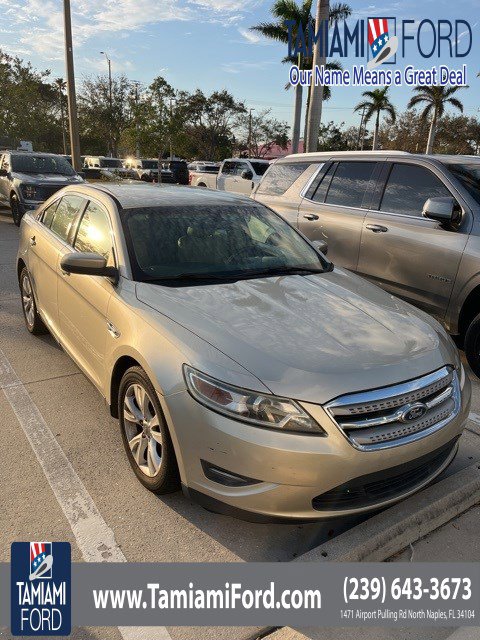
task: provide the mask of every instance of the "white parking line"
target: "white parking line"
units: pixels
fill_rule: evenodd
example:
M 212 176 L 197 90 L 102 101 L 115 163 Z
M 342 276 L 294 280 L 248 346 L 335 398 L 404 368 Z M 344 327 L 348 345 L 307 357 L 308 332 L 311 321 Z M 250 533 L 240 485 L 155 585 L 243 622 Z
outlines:
M 68 521 L 84 560 L 88 562 L 127 562 L 126 558 L 116 542 L 114 534 L 101 515 L 83 483 L 76 473 L 26 389 L 0 348 L 0 387 L 14 412 Z M 172 640 L 165 627 L 118 627 L 124 640 Z

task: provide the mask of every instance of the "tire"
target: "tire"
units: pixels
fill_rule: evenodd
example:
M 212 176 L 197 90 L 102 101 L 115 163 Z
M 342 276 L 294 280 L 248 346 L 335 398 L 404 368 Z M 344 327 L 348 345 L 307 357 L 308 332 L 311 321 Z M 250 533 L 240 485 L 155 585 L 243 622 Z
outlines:
M 142 485 L 154 493 L 163 494 L 174 492 L 180 488 L 180 481 L 177 462 L 167 425 L 156 392 L 145 371 L 138 365 L 127 370 L 123 376 L 120 384 L 118 400 L 118 413 L 124 447 L 133 470 Z
M 202 183 L 200 183 L 196 186 L 206 188 L 206 184 Z
M 466 331 L 464 345 L 465 354 L 469 365 L 476 376 L 480 378 L 480 313 L 473 320 Z
M 21 220 L 25 212 L 16 195 L 12 194 L 10 201 L 10 205 L 14 224 L 18 227 L 20 226 Z
M 21 272 L 19 280 L 20 288 L 22 299 L 22 308 L 26 326 L 29 332 L 34 335 L 39 335 L 47 333 L 47 330 L 39 314 L 37 309 L 30 277 L 27 269 L 25 266 Z

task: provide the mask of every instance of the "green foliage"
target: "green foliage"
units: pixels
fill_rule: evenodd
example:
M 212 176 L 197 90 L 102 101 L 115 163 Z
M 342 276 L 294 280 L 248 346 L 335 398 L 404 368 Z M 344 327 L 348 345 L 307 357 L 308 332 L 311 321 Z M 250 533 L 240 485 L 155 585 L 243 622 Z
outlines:
M 283 149 L 287 149 L 289 139 L 288 135 L 289 127 L 286 122 L 281 122 L 276 119 L 271 117 L 271 109 L 266 109 L 258 113 L 252 113 L 251 124 L 250 129 L 250 116 L 246 113 L 241 115 L 237 120 L 236 125 L 238 134 L 237 141 L 237 147 L 240 153 L 247 154 L 249 145 L 249 134 L 250 136 L 250 152 L 253 157 L 263 157 L 267 155 L 275 144 Z

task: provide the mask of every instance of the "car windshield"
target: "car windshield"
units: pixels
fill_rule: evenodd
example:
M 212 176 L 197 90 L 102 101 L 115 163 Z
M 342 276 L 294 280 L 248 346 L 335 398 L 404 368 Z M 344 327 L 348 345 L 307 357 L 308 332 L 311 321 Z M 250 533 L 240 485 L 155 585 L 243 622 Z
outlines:
M 277 274 L 322 272 L 330 268 L 330 263 L 324 259 L 291 227 L 281 218 L 262 205 L 218 205 L 174 208 L 142 208 L 128 210 L 121 216 L 135 279 L 141 281 L 157 281 L 161 284 L 178 281 L 243 279 Z
M 218 173 L 219 167 L 215 165 L 200 165 L 198 170 L 199 172 L 214 173 Z
M 459 164 L 453 163 L 446 163 L 445 165 L 450 172 L 458 179 L 474 199 L 480 204 L 480 162 L 473 162 L 471 163 L 463 163 Z
M 12 155 L 12 171 L 24 173 L 47 174 L 57 174 L 69 176 L 75 175 L 75 171 L 66 159 L 60 156 L 47 156 L 26 154 L 24 155 Z
M 269 166 L 269 163 L 265 162 L 258 162 L 250 161 L 251 164 L 253 169 L 257 175 L 261 176 L 265 173 Z
M 145 169 L 158 169 L 158 161 L 154 160 L 142 160 L 142 167 Z
M 112 158 L 102 158 L 101 161 L 101 165 L 102 167 L 113 168 L 122 168 L 122 162 L 120 159 Z

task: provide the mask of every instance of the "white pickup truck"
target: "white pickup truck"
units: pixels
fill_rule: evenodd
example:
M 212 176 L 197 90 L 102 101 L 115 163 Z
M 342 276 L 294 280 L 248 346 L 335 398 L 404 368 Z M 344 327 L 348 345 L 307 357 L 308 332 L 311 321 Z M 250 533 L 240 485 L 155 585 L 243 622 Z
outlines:
M 218 173 L 201 172 L 193 171 L 190 172 L 190 184 L 194 186 L 207 187 L 213 189 L 221 190 L 248 195 L 261 179 L 269 165 L 269 161 L 262 159 L 229 158 L 223 161 L 220 166 Z

